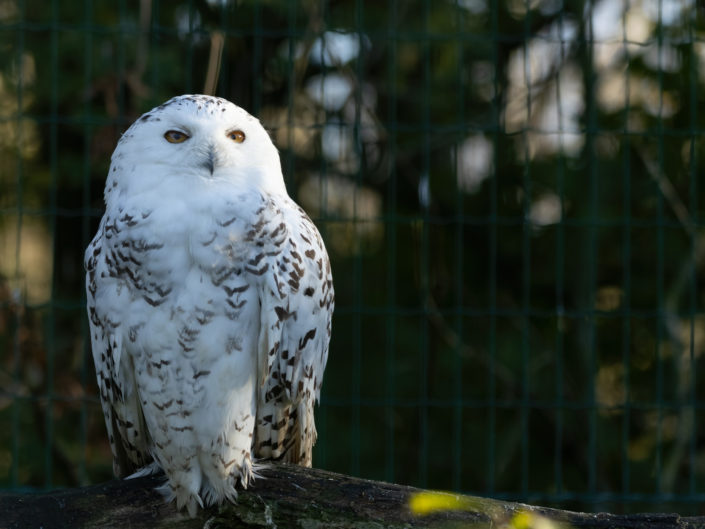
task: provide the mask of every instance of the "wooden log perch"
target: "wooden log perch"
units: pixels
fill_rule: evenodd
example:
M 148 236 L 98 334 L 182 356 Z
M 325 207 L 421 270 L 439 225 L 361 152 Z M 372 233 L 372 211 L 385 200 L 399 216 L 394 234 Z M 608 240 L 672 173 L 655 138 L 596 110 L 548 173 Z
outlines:
M 530 506 L 521 504 L 454 494 L 420 496 L 443 504 L 445 499 L 456 508 L 424 516 L 412 513 L 409 502 L 422 490 L 404 486 L 360 479 L 320 470 L 274 463 L 246 490 L 240 491 L 237 503 L 217 506 L 201 510 L 194 519 L 176 511 L 174 504 L 167 504 L 154 488 L 163 482 L 163 475 L 127 480 L 115 480 L 99 485 L 39 494 L 0 493 L 0 529 L 29 528 L 167 528 L 308 528 L 365 529 L 426 527 L 430 528 L 493 527 L 540 527 L 631 528 L 684 529 L 705 527 L 705 517 L 681 517 L 676 514 L 641 514 L 633 515 L 587 514 Z

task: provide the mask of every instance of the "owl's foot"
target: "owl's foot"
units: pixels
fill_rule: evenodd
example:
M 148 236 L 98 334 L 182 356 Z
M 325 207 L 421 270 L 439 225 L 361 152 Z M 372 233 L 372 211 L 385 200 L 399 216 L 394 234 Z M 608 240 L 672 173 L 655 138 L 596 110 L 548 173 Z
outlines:
M 179 484 L 172 486 L 171 482 L 169 480 L 163 485 L 155 489 L 163 495 L 167 503 L 175 500 L 177 508 L 180 511 L 185 508 L 191 518 L 195 518 L 199 505 L 202 509 L 204 505 L 203 501 L 197 492 L 185 488 Z
M 138 470 L 132 474 L 126 477 L 125 479 L 132 479 L 141 477 L 148 476 L 162 472 L 161 468 L 155 460 L 153 462 Z

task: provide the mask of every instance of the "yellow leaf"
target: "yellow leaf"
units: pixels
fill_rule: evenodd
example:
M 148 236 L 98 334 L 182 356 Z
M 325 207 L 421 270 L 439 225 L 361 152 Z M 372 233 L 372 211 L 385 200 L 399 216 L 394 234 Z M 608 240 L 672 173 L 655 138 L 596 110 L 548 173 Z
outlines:
M 409 501 L 409 506 L 413 514 L 424 515 L 439 511 L 460 510 L 474 510 L 468 501 L 456 495 L 439 492 L 421 492 L 411 495 Z

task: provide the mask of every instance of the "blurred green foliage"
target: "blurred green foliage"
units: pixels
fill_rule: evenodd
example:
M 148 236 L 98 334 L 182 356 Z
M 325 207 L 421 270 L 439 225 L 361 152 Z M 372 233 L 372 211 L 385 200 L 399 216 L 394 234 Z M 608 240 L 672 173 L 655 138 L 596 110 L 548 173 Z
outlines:
M 702 352 L 705 348 L 703 147 L 705 38 L 702 9 L 693 0 L 605 0 L 307 1 L 156 1 L 80 2 L 0 0 L 0 486 L 11 488 L 72 486 L 111 478 L 109 449 L 98 404 L 84 316 L 82 254 L 101 216 L 103 182 L 118 135 L 143 112 L 177 94 L 202 91 L 208 74 L 217 74 L 216 92 L 260 117 L 278 145 L 289 191 L 318 222 L 331 254 L 338 300 L 332 341 L 318 421 L 315 466 L 371 478 L 589 510 L 702 512 L 705 490 Z M 217 35 L 224 36 L 223 54 L 217 59 Z

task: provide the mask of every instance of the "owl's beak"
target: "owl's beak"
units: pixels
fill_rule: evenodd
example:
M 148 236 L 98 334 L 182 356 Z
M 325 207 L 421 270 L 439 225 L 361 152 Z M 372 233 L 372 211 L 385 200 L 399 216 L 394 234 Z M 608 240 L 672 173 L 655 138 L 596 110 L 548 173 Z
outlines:
M 215 154 L 213 145 L 209 149 L 207 154 L 203 161 L 202 166 L 208 170 L 212 177 L 214 171 L 216 160 Z

